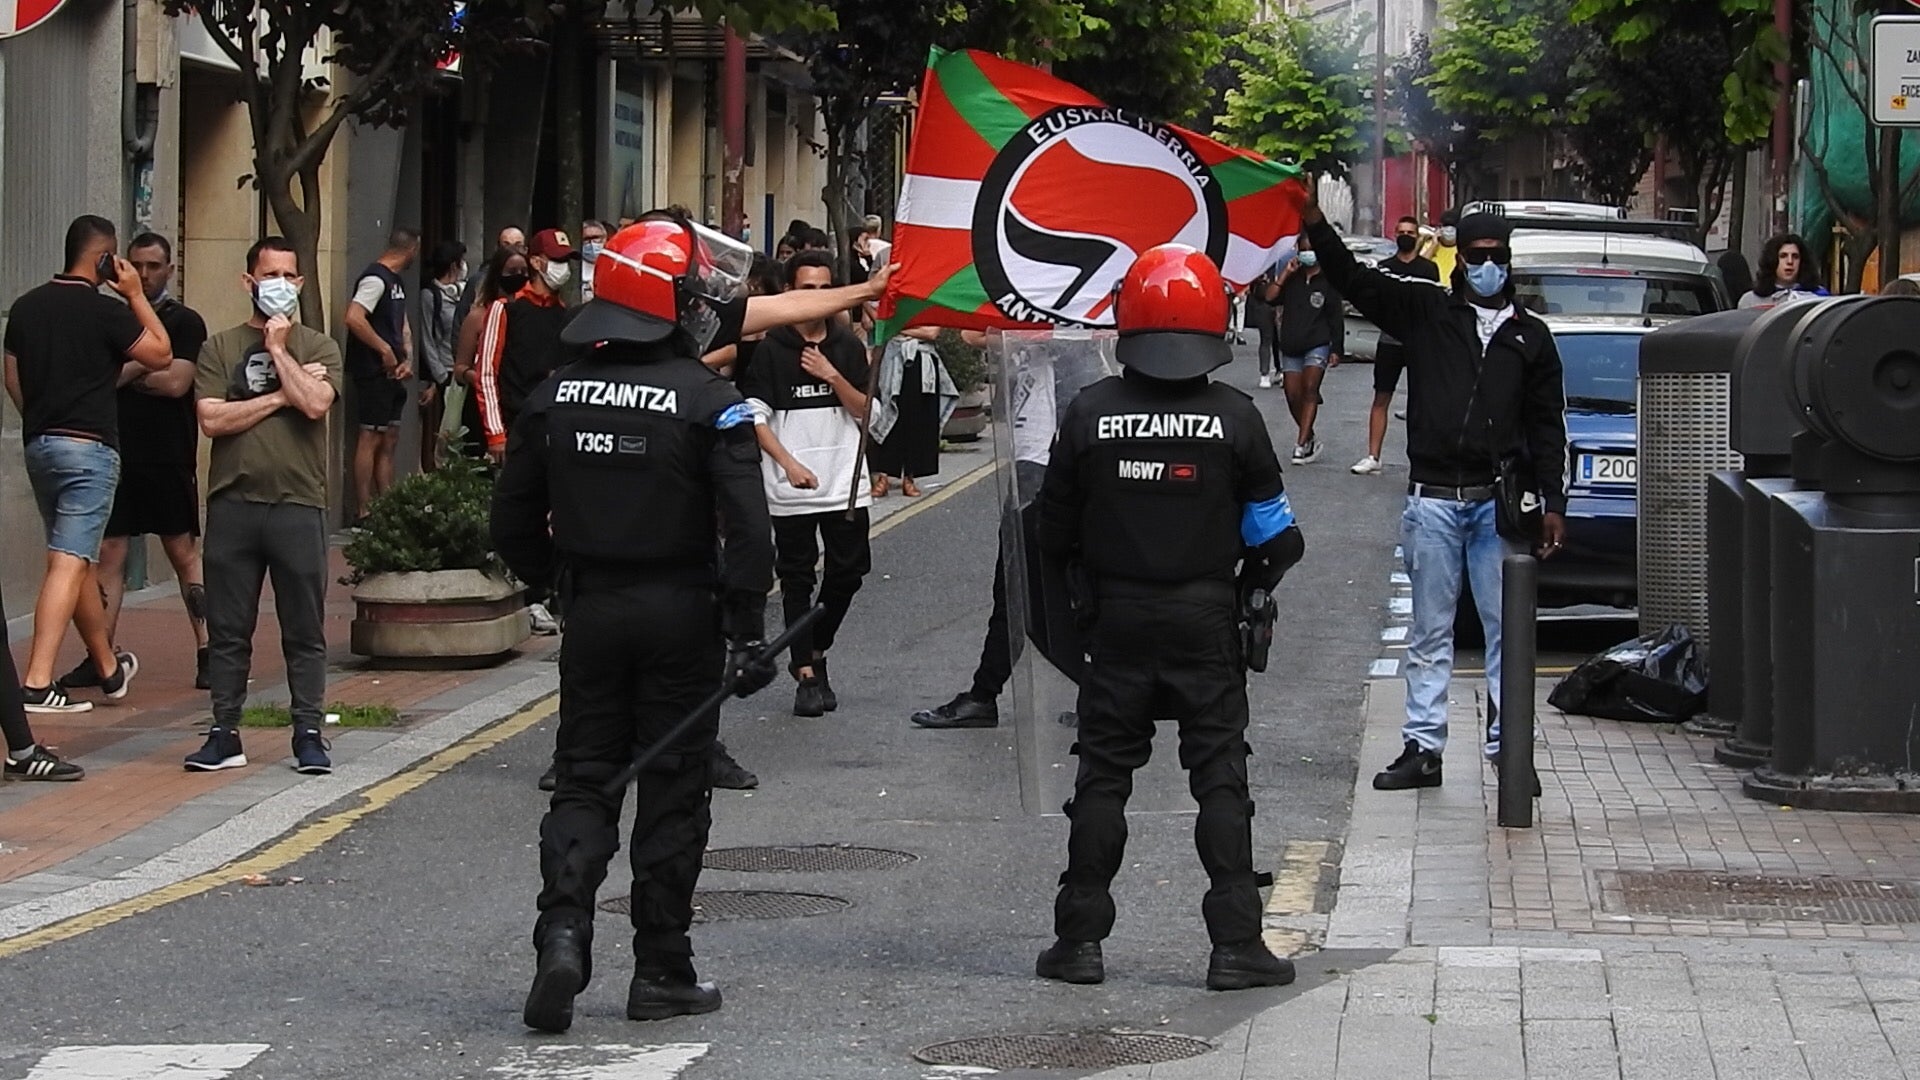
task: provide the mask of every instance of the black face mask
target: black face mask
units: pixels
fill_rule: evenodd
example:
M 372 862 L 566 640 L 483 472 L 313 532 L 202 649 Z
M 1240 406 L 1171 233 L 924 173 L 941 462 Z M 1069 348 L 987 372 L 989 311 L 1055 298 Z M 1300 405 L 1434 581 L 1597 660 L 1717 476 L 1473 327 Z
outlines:
M 500 277 L 500 284 L 503 296 L 510 297 L 515 295 L 528 284 L 529 276 L 525 273 L 505 274 Z
M 1417 236 L 1402 234 L 1396 236 L 1396 245 L 1399 252 L 1403 254 L 1412 252 L 1415 248 L 1417 243 Z

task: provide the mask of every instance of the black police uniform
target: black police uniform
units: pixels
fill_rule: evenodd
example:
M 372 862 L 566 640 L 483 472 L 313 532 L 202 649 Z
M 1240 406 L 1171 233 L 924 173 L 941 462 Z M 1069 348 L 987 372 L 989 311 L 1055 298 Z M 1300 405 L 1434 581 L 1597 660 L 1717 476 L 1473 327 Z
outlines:
M 1201 907 L 1215 945 L 1254 942 L 1261 934 L 1261 906 L 1253 867 L 1245 733 L 1249 717 L 1235 572 L 1248 552 L 1241 527 L 1248 504 L 1284 503 L 1281 467 L 1260 411 L 1243 392 L 1202 378 L 1165 382 L 1133 371 L 1094 384 L 1078 395 L 1063 416 L 1041 494 L 1040 542 L 1048 557 L 1067 561 L 1091 598 L 1087 664 L 1080 681 L 1076 787 L 1066 811 L 1071 821 L 1069 858 L 1055 906 L 1055 932 L 1062 942 L 1098 942 L 1109 936 L 1116 916 L 1109 886 L 1121 865 L 1127 833 L 1124 812 L 1135 770 L 1148 761 L 1156 719 L 1178 719 L 1180 760 L 1199 808 L 1194 840 L 1211 884 Z
M 559 578 L 569 622 L 562 653 L 556 789 L 540 831 L 542 882 L 535 946 L 563 927 L 590 943 L 595 896 L 620 841 L 618 819 L 623 797 L 602 792 L 641 747 L 654 743 L 720 686 L 727 661 L 725 638 L 759 640 L 772 576 L 771 532 L 751 414 L 735 387 L 672 345 L 615 344 L 562 369 L 532 392 L 514 426 L 494 498 L 491 527 L 497 548 L 512 572 L 535 588 Z M 705 717 L 640 776 L 631 854 L 634 881 L 631 910 L 637 978 L 692 985 L 691 902 L 710 828 L 709 754 L 717 732 L 718 713 Z M 716 552 L 715 519 L 720 520 L 723 552 Z

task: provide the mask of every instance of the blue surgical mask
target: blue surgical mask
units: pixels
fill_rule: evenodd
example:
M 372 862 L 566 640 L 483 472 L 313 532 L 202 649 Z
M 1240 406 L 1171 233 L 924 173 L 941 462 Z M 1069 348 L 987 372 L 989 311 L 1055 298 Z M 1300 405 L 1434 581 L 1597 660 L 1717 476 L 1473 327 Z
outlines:
M 1312 250 L 1299 252 L 1297 256 L 1298 261 L 1301 266 L 1310 268 L 1317 266 L 1317 253 Z
M 604 248 L 603 242 L 589 240 L 582 244 L 582 255 L 585 260 L 590 263 L 598 258 Z
M 283 316 L 291 318 L 299 307 L 300 288 L 290 280 L 283 278 L 266 278 L 257 281 L 254 290 L 255 303 L 260 312 L 268 317 Z
M 1467 265 L 1466 276 L 1469 287 L 1478 295 L 1484 298 L 1494 297 L 1503 291 L 1508 281 L 1508 268 L 1491 260 L 1475 265 Z

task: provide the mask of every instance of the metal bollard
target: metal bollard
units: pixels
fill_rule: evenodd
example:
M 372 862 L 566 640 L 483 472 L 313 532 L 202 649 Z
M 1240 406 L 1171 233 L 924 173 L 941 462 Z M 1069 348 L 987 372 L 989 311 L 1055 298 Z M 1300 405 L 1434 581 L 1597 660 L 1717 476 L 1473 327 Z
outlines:
M 1502 564 L 1502 669 L 1499 708 L 1501 732 L 1498 786 L 1498 823 L 1505 828 L 1529 828 L 1533 827 L 1534 745 L 1534 704 L 1537 658 L 1536 623 L 1538 563 L 1531 555 L 1509 555 Z

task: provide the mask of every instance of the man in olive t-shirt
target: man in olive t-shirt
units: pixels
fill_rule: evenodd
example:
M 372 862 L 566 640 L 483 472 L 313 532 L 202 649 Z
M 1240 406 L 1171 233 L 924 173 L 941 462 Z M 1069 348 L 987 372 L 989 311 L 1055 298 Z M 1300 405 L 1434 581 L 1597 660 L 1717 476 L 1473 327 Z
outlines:
M 204 434 L 211 440 L 204 550 L 213 724 L 203 747 L 185 760 L 188 770 L 211 771 L 247 765 L 238 732 L 246 695 L 262 582 L 271 574 L 292 704 L 294 767 L 302 773 L 321 774 L 332 771 L 320 727 L 327 658 L 323 616 L 327 573 L 327 418 L 342 378 L 342 356 L 332 338 L 293 321 L 303 280 L 290 244 L 272 236 L 256 244 L 248 255 L 247 281 L 255 309 L 250 321 L 211 337 L 201 352 L 195 377 L 196 411 Z

